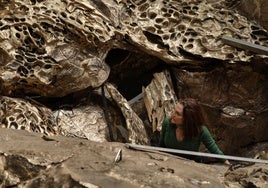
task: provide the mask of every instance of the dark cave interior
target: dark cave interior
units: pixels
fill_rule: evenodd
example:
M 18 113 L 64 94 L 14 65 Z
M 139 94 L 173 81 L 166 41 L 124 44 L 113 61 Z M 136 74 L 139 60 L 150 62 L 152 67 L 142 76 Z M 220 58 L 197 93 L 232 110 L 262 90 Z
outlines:
M 138 53 L 120 49 L 112 49 L 108 54 L 105 61 L 111 68 L 111 72 L 108 81 L 117 85 L 119 92 L 128 100 L 133 98 L 142 92 L 142 87 L 148 85 L 151 81 L 153 77 L 153 73 L 160 72 L 168 66 L 162 61 L 156 58 L 143 53 Z

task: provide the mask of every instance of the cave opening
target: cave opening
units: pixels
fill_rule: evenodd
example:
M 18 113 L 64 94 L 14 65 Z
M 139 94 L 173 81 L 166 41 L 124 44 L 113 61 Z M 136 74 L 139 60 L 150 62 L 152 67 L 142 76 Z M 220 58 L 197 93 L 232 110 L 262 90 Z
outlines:
M 105 61 L 109 66 L 113 67 L 113 66 L 122 62 L 129 56 L 130 52 L 126 50 L 120 49 L 113 49 L 109 51 L 106 57 Z
M 149 55 L 142 52 L 133 52 L 126 50 L 116 48 L 118 49 L 113 49 L 108 52 L 105 62 L 111 67 L 111 70 L 109 78 L 109 82 L 116 84 L 117 88 L 122 95 L 128 100 L 130 100 L 142 92 L 142 87 L 146 87 L 150 83 L 153 78 L 154 73 L 163 71 L 166 67 L 166 63 L 155 57 Z

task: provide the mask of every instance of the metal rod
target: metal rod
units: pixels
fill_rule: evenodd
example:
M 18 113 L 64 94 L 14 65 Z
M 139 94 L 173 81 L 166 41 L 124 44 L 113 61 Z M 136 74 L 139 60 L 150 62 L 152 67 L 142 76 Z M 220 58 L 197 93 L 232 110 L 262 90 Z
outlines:
M 268 47 L 255 44 L 245 41 L 238 39 L 233 38 L 228 36 L 223 36 L 222 39 L 222 41 L 228 45 L 243 49 L 244 50 L 248 50 L 259 54 L 268 55 Z
M 173 149 L 158 147 L 149 146 L 132 144 L 126 144 L 127 147 L 130 148 L 139 150 L 148 151 L 152 150 L 166 152 L 179 154 L 183 154 L 190 155 L 207 157 L 225 159 L 229 160 L 242 161 L 248 162 L 263 163 L 268 164 L 268 160 L 256 159 L 251 158 L 239 157 L 227 155 L 214 154 L 201 152 L 189 151 L 183 150 Z
M 130 100 L 128 101 L 129 105 L 130 105 L 137 101 L 143 97 L 144 97 L 144 93 L 140 93 L 140 94 L 136 96 Z

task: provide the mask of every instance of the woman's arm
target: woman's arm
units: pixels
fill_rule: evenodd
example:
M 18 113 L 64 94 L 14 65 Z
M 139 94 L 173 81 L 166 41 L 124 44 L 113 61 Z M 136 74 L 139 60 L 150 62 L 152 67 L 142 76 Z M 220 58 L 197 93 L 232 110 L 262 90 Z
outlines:
M 214 154 L 218 154 L 223 155 L 223 153 L 219 148 L 215 142 L 206 126 L 202 126 L 202 127 L 203 132 L 202 130 L 201 140 L 206 147 L 210 152 Z M 227 162 L 227 160 L 223 159 L 218 159 L 223 162 Z

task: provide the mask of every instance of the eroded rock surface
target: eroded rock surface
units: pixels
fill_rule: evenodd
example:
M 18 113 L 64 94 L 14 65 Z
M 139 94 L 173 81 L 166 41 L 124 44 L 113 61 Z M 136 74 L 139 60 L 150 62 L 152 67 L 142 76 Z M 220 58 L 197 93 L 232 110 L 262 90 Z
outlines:
M 109 67 L 103 62 L 103 58 L 109 49 L 108 44 L 103 44 L 115 34 L 106 33 L 110 30 L 104 21 L 108 19 L 104 15 L 92 6 L 93 3 L 65 1 L 16 1 L 12 2 L 2 2 L 1 7 L 0 36 L 1 40 L 0 44 L 1 50 L 1 83 L 2 93 L 9 95 L 13 94 L 20 89 L 24 93 L 38 94 L 44 96 L 63 96 L 90 86 L 95 87 L 100 86 L 107 78 L 109 74 Z M 102 46 L 102 51 L 98 49 Z
M 41 133 L 49 136 L 61 134 L 61 127 L 56 124 L 55 119 L 51 116 L 52 114 L 51 110 L 43 105 L 34 101 L 31 101 L 18 98 L 13 98 L 1 96 L 0 99 L 0 103 L 1 107 L 0 112 L 1 118 L 0 116 L 1 127 L 4 128 L 17 129 L 24 130 Z
M 267 32 L 250 22 L 244 17 L 228 9 L 223 2 L 209 3 L 205 0 L 189 1 L 184 0 L 178 1 L 70 1 L 52 1 L 48 0 L 40 1 L 23 1 L 17 0 L 12 2 L 1 2 L 0 38 L 1 60 L 1 90 L 3 94 L 8 95 L 19 93 L 37 94 L 44 96 L 62 96 L 90 87 L 98 87 L 108 78 L 109 68 L 104 61 L 105 55 L 114 47 L 127 47 L 145 52 L 160 58 L 169 63 L 177 63 L 193 59 L 187 54 L 206 58 L 213 58 L 231 61 L 249 61 L 254 54 L 225 45 L 221 40 L 222 36 L 226 35 L 267 46 Z
M 174 106 L 178 100 L 176 95 L 175 95 L 169 72 L 165 71 L 160 73 L 155 73 L 152 82 L 145 88 L 143 88 L 144 96 L 144 101 L 147 111 L 149 119 L 150 120 L 153 131 L 161 131 L 162 126 L 162 122 L 166 116 L 170 116 Z
M 267 141 L 268 102 L 267 95 L 267 75 L 268 69 L 267 56 L 236 48 L 224 44 L 221 38 L 226 35 L 253 43 L 268 46 L 268 35 L 265 29 L 237 13 L 231 8 L 234 1 L 197 0 L 193 1 L 181 0 L 149 0 L 145 1 L 121 0 L 100 1 L 40 0 L 0 1 L 0 94 L 8 97 L 1 97 L 1 123 L 3 127 L 19 129 L 42 133 L 48 136 L 59 134 L 97 140 L 103 142 L 107 139 L 107 128 L 103 114 L 103 104 L 94 98 L 90 98 L 93 103 L 80 103 L 69 110 L 55 104 L 51 105 L 52 97 L 64 97 L 85 90 L 90 93 L 94 92 L 105 83 L 107 88 L 105 96 L 109 103 L 111 126 L 116 141 L 150 144 L 144 122 L 148 120 L 152 125 L 152 131 L 158 130 L 165 113 L 169 113 L 177 98 L 190 97 L 197 98 L 205 108 L 211 123 L 210 128 L 217 142 L 224 152 L 228 154 L 252 143 Z M 96 186 L 124 180 L 122 186 L 147 186 L 148 179 L 161 187 L 169 182 L 180 182 L 188 188 L 188 181 L 194 186 L 213 185 L 214 180 L 178 179 L 182 174 L 174 175 L 169 167 L 161 166 L 161 174 L 145 175 L 147 180 L 134 179 L 139 171 L 135 171 L 136 160 L 130 160 L 132 165 L 126 164 L 124 169 L 133 168 L 128 177 L 134 181 L 127 180 L 124 175 L 117 175 L 118 171 L 127 172 L 121 169 L 112 168 L 106 157 L 97 155 L 89 163 L 84 163 L 90 170 L 97 171 L 92 177 L 84 177 L 83 182 L 71 176 L 65 166 L 57 166 L 42 174 L 54 183 L 53 176 L 58 173 L 70 183 L 67 185 L 84 185 L 84 181 Z M 141 79 L 146 73 L 150 74 L 135 92 L 145 92 L 144 110 L 148 116 L 141 119 L 128 103 L 127 97 L 122 95 L 116 85 L 124 85 L 124 90 L 133 97 L 131 76 L 135 75 L 135 79 Z M 7 185 L 15 185 L 22 181 L 24 185 L 43 185 L 42 177 L 34 173 L 25 179 L 19 175 L 5 176 L 8 171 L 4 166 L 3 176 Z M 13 153 L 2 152 L 2 161 L 13 158 Z M 48 149 L 54 149 L 59 142 L 43 137 L 55 144 Z M 25 158 L 15 157 L 32 166 Z M 73 157 L 69 154 L 59 162 Z M 116 51 L 118 52 L 112 59 L 109 55 Z M 159 167 L 153 163 L 153 172 Z M 41 104 L 31 98 L 41 99 Z M 181 165 L 178 169 L 189 168 Z M 201 172 L 202 175 L 215 176 Z M 161 179 L 163 173 L 168 176 Z M 68 101 L 77 100 L 79 96 Z M 46 101 L 51 104 L 46 107 Z M 84 169 L 76 168 L 79 172 Z M 101 160 L 94 161 L 96 157 Z M 3 139 L 9 140 L 8 136 Z M 49 159 L 47 155 L 43 157 Z M 63 183 L 62 179 L 58 183 Z
M 105 87 L 113 100 L 115 101 L 122 113 L 125 118 L 126 122 L 126 126 L 129 134 L 129 138 L 128 142 L 135 143 L 144 144 L 148 145 L 149 143 L 148 137 L 143 123 L 142 121 L 132 109 L 125 98 L 124 98 L 112 84 L 106 84 Z
M 260 164 L 255 164 L 257 165 L 252 165 L 246 166 L 248 165 L 242 166 L 244 165 L 239 166 L 239 164 L 237 168 L 234 167 L 229 169 L 225 174 L 225 183 L 228 187 L 231 183 L 233 187 L 267 187 L 268 185 L 267 180 L 268 172 L 264 165 Z
M 108 136 L 109 138 L 109 134 L 107 131 L 107 125 L 105 119 L 104 120 L 103 110 L 102 108 L 95 105 L 85 103 L 83 106 L 77 106 L 70 109 L 60 109 L 54 112 L 55 119 L 57 120 L 57 124 L 61 127 L 64 133 L 64 135 L 69 136 L 84 138 L 89 140 L 101 142 L 107 141 Z

